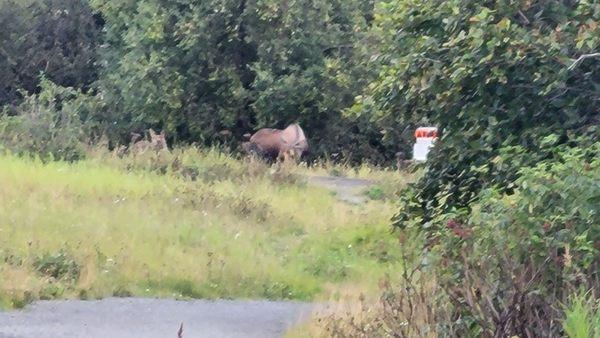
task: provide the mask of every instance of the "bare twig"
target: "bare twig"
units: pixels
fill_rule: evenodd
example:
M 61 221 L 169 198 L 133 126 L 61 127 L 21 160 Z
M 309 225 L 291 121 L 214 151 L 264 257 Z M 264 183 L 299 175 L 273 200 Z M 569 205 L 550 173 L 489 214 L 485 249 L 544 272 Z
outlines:
M 352 48 L 355 46 L 351 44 L 346 44 L 344 45 L 332 46 L 328 47 L 323 50 L 323 53 L 325 53 L 331 50 L 338 49 Z
M 421 56 L 421 59 L 432 62 L 437 63 L 442 63 L 440 62 L 442 61 L 438 60 L 432 58 Z
M 573 69 L 579 64 L 586 59 L 596 57 L 600 57 L 600 52 L 597 53 L 585 54 L 582 55 L 571 64 L 568 68 L 569 71 Z
M 524 21 L 525 24 L 528 25 L 530 24 L 530 20 L 525 16 L 523 12 L 519 10 L 518 13 Z

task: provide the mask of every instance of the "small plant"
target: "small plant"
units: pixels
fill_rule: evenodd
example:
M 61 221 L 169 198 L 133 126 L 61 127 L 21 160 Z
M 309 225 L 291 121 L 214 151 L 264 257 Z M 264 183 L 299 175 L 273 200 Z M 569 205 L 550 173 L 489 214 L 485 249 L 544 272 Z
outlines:
M 199 168 L 199 175 L 203 181 L 207 182 L 218 181 L 224 180 L 235 176 L 234 169 L 227 163 L 211 163 L 213 164 L 208 164 Z
M 23 257 L 20 256 L 12 253 L 7 252 L 3 252 L 0 256 L 0 258 L 4 260 L 4 263 L 14 266 L 19 266 L 23 265 Z
M 73 283 L 78 280 L 80 272 L 80 267 L 70 255 L 62 250 L 54 254 L 45 254 L 39 257 L 34 261 L 33 265 L 37 272 L 45 276 L 50 277 L 56 280 L 64 280 Z
M 123 285 L 119 285 L 113 290 L 112 295 L 115 297 L 129 297 L 133 296 L 133 292 L 129 290 L 129 289 L 127 286 Z
M 51 282 L 46 285 L 40 291 L 39 298 L 43 300 L 49 300 L 54 299 L 61 296 L 64 292 L 64 288 L 61 285 L 54 283 Z
M 293 289 L 289 285 L 279 282 L 275 281 L 270 283 L 266 283 L 262 285 L 262 296 L 268 299 L 292 299 L 294 296 Z
M 366 192 L 366 194 L 370 199 L 375 200 L 382 200 L 385 196 L 384 197 L 384 192 L 381 186 L 377 185 L 372 185 Z
M 301 176 L 297 172 L 295 164 L 291 163 L 279 163 L 274 165 L 273 166 L 268 173 L 271 175 L 267 176 L 271 179 L 271 181 L 277 184 L 295 185 L 299 185 L 304 183 Z
M 29 291 L 26 291 L 21 294 L 12 295 L 12 296 L 9 301 L 11 306 L 17 309 L 21 309 L 23 308 L 35 300 L 35 298 L 33 294 Z

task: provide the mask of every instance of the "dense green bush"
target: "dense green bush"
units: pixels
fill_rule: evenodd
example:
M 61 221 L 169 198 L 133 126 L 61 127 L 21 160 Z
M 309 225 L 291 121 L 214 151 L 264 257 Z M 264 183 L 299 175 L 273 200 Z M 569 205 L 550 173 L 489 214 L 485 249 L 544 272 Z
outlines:
M 102 103 L 85 121 L 94 123 L 94 130 L 106 135 L 111 145 L 128 143 L 131 131 L 140 132 L 151 127 L 166 132 L 170 144 L 177 143 L 218 144 L 236 150 L 244 133 L 267 127 L 283 128 L 289 123 L 300 122 L 311 143 L 309 158 L 322 157 L 339 160 L 383 162 L 393 154 L 380 143 L 380 130 L 372 124 L 367 116 L 351 116 L 342 114 L 378 70 L 365 66 L 364 61 L 375 52 L 374 43 L 377 39 L 369 30 L 374 0 L 281 2 L 271 0 L 162 2 L 154 0 L 119 2 L 99 0 L 32 0 L 23 2 L 9 0 L 0 3 L 0 21 L 7 27 L 0 34 L 0 106 L 4 106 L 8 114 L 15 115 L 24 95 L 39 93 L 39 73 L 60 86 L 71 87 L 98 97 Z
M 0 3 L 0 20 L 7 27 L 0 34 L 0 103 L 13 115 L 20 98 L 19 89 L 36 94 L 40 71 L 58 85 L 99 94 L 103 104 L 90 118 L 110 139 L 111 143 L 129 142 L 129 132 L 153 128 L 166 131 L 171 143 L 223 144 L 235 149 L 243 134 L 263 127 L 282 127 L 297 120 L 309 136 L 312 154 L 338 160 L 385 162 L 398 150 L 410 151 L 414 127 L 422 123 L 436 124 L 444 131 L 429 171 L 420 184 L 416 201 L 428 219 L 437 211 L 468 205 L 478 191 L 492 183 L 510 182 L 514 170 L 492 179 L 486 174 L 469 170 L 472 164 L 478 166 L 495 157 L 502 143 L 536 149 L 538 136 L 556 132 L 562 141 L 570 132 L 581 133 L 586 127 L 597 124 L 598 57 L 578 58 L 597 51 L 600 9 L 595 2 L 542 0 L 514 2 L 384 0 L 318 1 L 276 1 L 272 0 L 163 2 L 154 0 L 119 2 L 100 0 L 33 0 L 22 2 L 11 0 Z
M 165 131 L 171 142 L 196 142 L 203 145 L 225 144 L 235 148 L 244 133 L 264 127 L 284 128 L 288 123 L 299 122 L 307 134 L 313 155 L 338 154 L 357 160 L 364 156 L 382 160 L 378 153 L 379 134 L 365 118 L 345 118 L 341 112 L 353 103 L 354 97 L 367 83 L 372 72 L 361 64 L 368 44 L 364 43 L 372 7 L 371 1 L 302 1 L 284 2 L 268 0 L 244 1 L 163 2 L 152 0 L 119 3 L 112 1 L 92 0 L 93 7 L 104 17 L 107 48 L 103 49 L 101 75 L 98 85 L 110 113 L 105 116 L 108 133 L 112 139 L 128 140 L 129 132 L 150 127 Z
M 379 308 L 362 310 L 361 316 L 340 321 L 325 322 L 326 328 L 341 336 L 381 336 L 394 335 L 428 337 L 434 336 L 453 337 L 590 337 L 597 332 L 597 301 L 600 297 L 600 217 L 598 210 L 600 195 L 600 142 L 578 139 L 566 144 L 552 146 L 558 137 L 551 135 L 544 139 L 546 159 L 529 166 L 521 166 L 509 188 L 498 186 L 482 189 L 469 208 L 457 208 L 434 217 L 426 224 L 417 216 L 399 235 L 402 247 L 399 251 L 411 254 L 394 286 L 384 285 Z M 523 165 L 530 154 L 522 147 L 501 148 L 494 161 L 498 167 Z M 425 240 L 427 250 L 421 251 L 418 246 L 423 242 L 407 235 L 416 233 Z M 415 197 L 408 195 L 408 201 Z
M 49 79 L 58 85 L 77 88 L 86 92 L 97 78 L 97 49 L 102 43 L 102 20 L 93 13 L 87 0 L 33 0 L 29 1 L 11 0 L 2 0 L 0 4 L 0 22 L 2 26 L 0 33 L 0 107 L 7 104 L 13 108 L 22 100 L 21 89 L 30 94 L 39 92 L 39 73 L 44 72 Z
M 456 322 L 452 326 L 464 335 L 540 337 L 559 336 L 562 332 L 563 310 L 556 304 L 563 304 L 580 289 L 591 290 L 589 298 L 599 297 L 600 283 L 600 215 L 598 209 L 600 194 L 600 143 L 596 143 L 587 148 L 570 148 L 559 152 L 555 158 L 521 169 L 512 194 L 506 194 L 494 188 L 482 190 L 468 215 L 449 213 L 434 220 L 439 226 L 439 243 L 433 247 L 439 256 L 439 283 L 453 301 Z
M 380 68 L 379 78 L 370 85 L 353 110 L 355 114 L 368 116 L 385 131 L 384 137 L 408 148 L 412 140 L 412 130 L 405 127 L 425 122 L 437 125 L 443 132 L 430 159 L 429 168 L 415 190 L 415 198 L 399 215 L 396 224 L 400 226 L 407 220 L 422 217 L 424 222 L 455 207 L 467 207 L 482 189 L 496 184 L 507 185 L 514 179 L 518 165 L 498 170 L 493 160 L 504 146 L 521 145 L 529 152 L 526 164 L 544 159 L 544 152 L 538 152 L 543 137 L 552 133 L 558 134 L 557 144 L 565 142 L 574 135 L 597 132 L 600 103 L 597 99 L 600 69 L 599 57 L 591 57 L 575 62 L 580 56 L 597 52 L 600 41 L 600 5 L 595 1 L 559 1 L 549 0 L 488 2 L 475 0 L 439 0 L 433 1 L 396 0 L 381 2 L 376 11 L 374 29 L 382 38 L 382 52 L 373 63 Z
M 536 1 L 508 2 L 400 0 L 382 2 L 376 12 L 374 29 L 381 32 L 383 53 L 374 61 L 381 68 L 379 79 L 371 84 L 352 110 L 358 116 L 367 115 L 386 131 L 383 137 L 409 145 L 411 136 L 403 127 L 424 123 L 436 124 L 442 133 L 430 156 L 422 179 L 402 195 L 400 211 L 394 220 L 398 228 L 418 228 L 427 234 L 429 246 L 439 259 L 431 266 L 438 272 L 440 285 L 454 305 L 454 319 L 448 326 L 460 336 L 554 336 L 562 334 L 563 311 L 556 307 L 579 288 L 598 290 L 600 223 L 597 212 L 599 188 L 598 97 L 600 66 L 596 53 L 600 42 L 600 5 L 593 1 Z
M 44 159 L 66 160 L 70 161 L 79 159 L 85 156 L 85 145 L 91 134 L 91 126 L 85 126 L 83 122 L 85 118 L 94 108 L 92 104 L 95 100 L 73 89 L 59 87 L 43 77 L 40 83 L 41 89 L 39 94 L 24 95 L 23 102 L 16 107 L 13 115 L 6 111 L 0 115 L 0 148 L 14 153 L 38 156 Z

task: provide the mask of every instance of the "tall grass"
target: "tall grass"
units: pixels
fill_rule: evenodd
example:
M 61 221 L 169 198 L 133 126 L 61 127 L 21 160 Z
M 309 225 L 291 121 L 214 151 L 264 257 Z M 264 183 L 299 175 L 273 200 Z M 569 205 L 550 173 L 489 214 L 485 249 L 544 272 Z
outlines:
M 40 161 L 7 155 L 0 156 L 0 293 L 0 303 L 8 307 L 22 306 L 32 299 L 68 297 L 93 298 L 111 295 L 152 295 L 172 297 L 302 299 L 326 298 L 340 285 L 362 285 L 367 290 L 372 289 L 379 277 L 397 269 L 400 263 L 395 251 L 396 241 L 389 233 L 388 221 L 394 211 L 393 203 L 383 201 L 370 201 L 359 207 L 343 203 L 323 189 L 305 184 L 293 174 L 284 174 L 259 163 L 252 164 L 215 151 L 182 150 L 167 154 L 118 157 L 104 151 L 91 152 L 88 160 L 73 163 Z
M 573 296 L 565 308 L 565 320 L 563 324 L 564 331 L 569 338 L 600 338 L 600 300 L 593 298 L 593 292 L 589 292 L 587 293 L 582 293 Z
M 309 321 L 301 323 L 287 332 L 285 336 L 289 338 L 320 337 L 420 337 L 427 338 L 443 336 L 457 336 L 450 330 L 441 328 L 438 324 L 449 320 L 449 304 L 438 284 L 435 272 L 427 268 L 427 261 L 421 250 L 424 239 L 421 234 L 414 232 L 406 232 L 400 236 L 398 249 L 402 266 L 380 278 L 378 284 L 379 292 L 375 294 L 352 286 L 347 287 L 334 297 L 314 310 Z

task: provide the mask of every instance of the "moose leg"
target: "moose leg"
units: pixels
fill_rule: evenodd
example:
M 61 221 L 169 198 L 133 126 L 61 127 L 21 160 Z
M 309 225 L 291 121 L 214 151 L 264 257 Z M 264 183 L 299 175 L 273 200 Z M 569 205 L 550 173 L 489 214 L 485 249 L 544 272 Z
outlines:
M 276 159 L 277 163 L 282 163 L 286 161 L 286 151 L 279 151 L 279 152 Z

